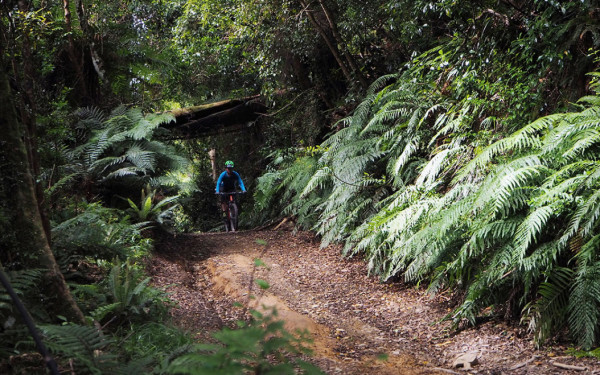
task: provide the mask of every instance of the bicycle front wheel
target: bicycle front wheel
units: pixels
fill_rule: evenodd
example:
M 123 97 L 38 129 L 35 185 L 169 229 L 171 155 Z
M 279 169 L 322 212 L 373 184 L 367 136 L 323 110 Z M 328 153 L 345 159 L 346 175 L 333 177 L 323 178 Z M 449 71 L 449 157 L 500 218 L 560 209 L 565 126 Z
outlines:
M 238 227 L 238 208 L 236 204 L 232 202 L 229 206 L 229 210 L 230 230 L 233 231 L 237 231 Z

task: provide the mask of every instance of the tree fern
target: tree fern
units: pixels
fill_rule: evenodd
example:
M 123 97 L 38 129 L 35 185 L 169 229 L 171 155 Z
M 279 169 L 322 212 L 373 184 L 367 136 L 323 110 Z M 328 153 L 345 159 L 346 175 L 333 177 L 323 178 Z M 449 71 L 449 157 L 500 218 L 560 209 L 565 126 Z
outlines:
M 113 110 L 109 116 L 104 116 L 93 110 L 82 110 L 78 112 L 82 119 L 77 125 L 77 129 L 83 129 L 86 135 L 84 143 L 69 153 L 70 163 L 63 168 L 63 173 L 72 176 L 69 180 L 73 182 L 83 181 L 88 185 L 82 190 L 92 195 L 93 191 L 108 187 L 122 195 L 128 194 L 127 189 L 131 186 L 140 188 L 150 182 L 159 184 L 163 181 L 160 177 L 170 173 L 184 170 L 189 162 L 182 157 L 174 146 L 155 139 L 157 134 L 164 131 L 160 125 L 173 119 L 168 115 L 145 115 L 137 108 L 120 107 Z M 176 180 L 171 178 L 170 183 L 172 187 Z
M 116 210 L 103 207 L 98 204 L 86 205 L 82 213 L 55 226 L 52 231 L 52 235 L 55 255 L 59 260 L 75 254 L 80 259 L 87 257 L 106 259 L 112 259 L 116 256 L 123 258 L 131 255 L 132 245 L 136 245 L 140 237 L 140 228 L 131 225 L 127 219 L 119 220 Z

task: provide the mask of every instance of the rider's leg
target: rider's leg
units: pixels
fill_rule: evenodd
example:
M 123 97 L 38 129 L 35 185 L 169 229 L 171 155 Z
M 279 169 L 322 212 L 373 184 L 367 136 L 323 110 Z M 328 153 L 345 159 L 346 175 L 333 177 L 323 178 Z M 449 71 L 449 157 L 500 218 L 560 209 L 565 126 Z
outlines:
M 227 216 L 227 212 L 228 206 L 226 200 L 223 199 L 221 202 L 222 215 L 224 224 L 225 224 L 225 226 L 229 231 L 229 221 Z

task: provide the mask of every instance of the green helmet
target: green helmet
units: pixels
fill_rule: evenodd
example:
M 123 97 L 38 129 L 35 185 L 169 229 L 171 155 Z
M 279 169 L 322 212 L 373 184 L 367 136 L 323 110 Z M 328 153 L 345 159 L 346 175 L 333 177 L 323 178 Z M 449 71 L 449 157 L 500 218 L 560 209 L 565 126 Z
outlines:
M 230 160 L 229 160 L 225 162 L 225 167 L 228 168 L 233 168 L 234 166 L 234 162 Z

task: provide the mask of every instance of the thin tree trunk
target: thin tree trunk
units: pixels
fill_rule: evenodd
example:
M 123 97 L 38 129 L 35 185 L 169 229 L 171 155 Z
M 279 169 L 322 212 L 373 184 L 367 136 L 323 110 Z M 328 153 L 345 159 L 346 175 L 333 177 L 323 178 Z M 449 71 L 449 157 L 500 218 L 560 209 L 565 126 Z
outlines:
M 216 182 L 217 180 L 217 175 L 216 156 L 216 150 L 213 148 L 208 152 L 211 164 L 213 182 Z
M 317 0 L 323 11 L 330 26 L 333 36 L 336 41 L 338 45 L 342 47 L 342 52 L 352 71 L 359 81 L 363 89 L 368 89 L 368 84 L 363 74 L 359 68 L 353 56 L 347 51 L 346 45 L 341 36 L 339 32 L 336 24 L 330 10 L 325 4 L 323 0 Z
M 310 9 L 308 4 L 305 1 L 301 0 L 300 3 L 303 8 L 305 8 L 305 11 L 309 20 L 314 27 L 321 36 L 341 69 L 344 76 L 350 84 L 353 80 L 352 76 L 340 54 L 340 52 L 336 45 L 327 34 L 315 18 Z
M 4 67 L 0 71 L 0 127 L 0 151 L 3 162 L 3 183 L 10 184 L 12 190 L 11 209 L 13 216 L 10 222 L 18 244 L 20 253 L 27 258 L 27 262 L 38 262 L 37 267 L 42 267 L 47 271 L 45 275 L 45 283 L 55 302 L 54 310 L 68 317 L 70 321 L 85 324 L 85 317 L 75 302 L 54 257 L 42 224 L 42 219 L 37 201 L 25 145 L 22 138 L 23 133 L 18 123 L 12 101 L 10 89 Z

